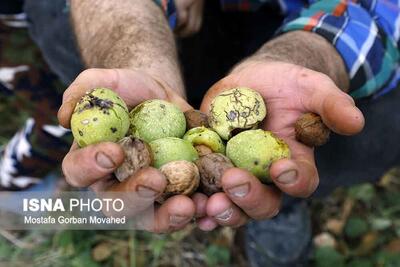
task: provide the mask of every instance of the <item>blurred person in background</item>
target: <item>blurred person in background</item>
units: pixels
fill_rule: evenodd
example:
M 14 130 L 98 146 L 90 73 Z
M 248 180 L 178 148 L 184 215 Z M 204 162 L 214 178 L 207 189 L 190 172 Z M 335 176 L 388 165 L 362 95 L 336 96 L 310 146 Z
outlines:
M 266 101 L 270 115 L 264 127 L 287 141 L 293 154 L 292 159 L 275 162 L 269 170 L 276 187 L 263 185 L 254 177 L 238 169 L 231 169 L 225 173 L 222 181 L 224 192 L 207 197 L 199 192 L 192 197 L 175 196 L 157 209 L 155 233 L 181 229 L 196 216 L 199 228 L 208 231 L 220 225 L 236 227 L 246 224 L 246 251 L 252 266 L 304 266 L 309 251 L 311 232 L 310 219 L 306 203 L 297 197 L 316 196 L 324 196 L 337 186 L 375 180 L 386 170 L 399 163 L 398 137 L 400 132 L 399 91 L 395 90 L 400 76 L 399 67 L 400 10 L 398 1 L 325 1 L 223 0 L 219 1 L 187 0 L 134 0 L 130 1 L 78 0 L 26 0 L 2 2 L 0 13 L 7 13 L 8 25 L 25 23 L 51 69 L 69 88 L 64 92 L 45 92 L 46 86 L 34 88 L 30 94 L 38 94 L 31 103 L 41 111 L 27 119 L 25 125 L 4 148 L 0 165 L 0 180 L 3 190 L 22 190 L 39 183 L 68 150 L 68 131 L 54 121 L 55 107 L 62 103 L 58 116 L 61 125 L 67 128 L 73 107 L 83 93 L 97 86 L 110 87 L 118 92 L 130 106 L 149 98 L 163 98 L 186 108 L 201 105 L 205 111 L 213 97 L 221 90 L 236 86 L 247 86 L 258 90 Z M 90 187 L 94 190 L 115 190 L 108 185 L 112 172 L 123 161 L 123 153 L 116 144 L 104 143 L 80 149 L 73 148 L 64 159 L 63 168 L 67 181 L 77 187 Z M 328 144 L 316 150 L 299 143 L 294 138 L 294 121 L 304 112 L 317 112 L 335 133 Z M 156 198 L 165 186 L 165 180 L 155 169 L 148 169 L 138 177 L 133 177 L 116 188 L 123 191 L 146 188 L 145 196 Z M 16 83 L 10 77 L 17 77 L 19 72 L 28 71 L 27 67 L 14 65 L 0 76 L 5 97 L 13 96 Z

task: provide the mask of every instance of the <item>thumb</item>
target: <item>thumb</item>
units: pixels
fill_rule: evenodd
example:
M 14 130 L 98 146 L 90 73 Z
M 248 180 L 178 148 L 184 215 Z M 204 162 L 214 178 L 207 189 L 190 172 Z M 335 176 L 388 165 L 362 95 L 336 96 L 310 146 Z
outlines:
M 363 114 L 356 106 L 354 100 L 347 94 L 343 92 L 328 78 L 324 76 L 320 76 L 313 80 L 312 84 L 310 83 L 307 85 L 309 90 L 311 89 L 311 96 L 306 97 L 303 102 L 307 110 L 316 113 L 320 115 L 325 125 L 335 132 L 342 135 L 352 135 L 356 134 L 362 130 L 365 123 Z

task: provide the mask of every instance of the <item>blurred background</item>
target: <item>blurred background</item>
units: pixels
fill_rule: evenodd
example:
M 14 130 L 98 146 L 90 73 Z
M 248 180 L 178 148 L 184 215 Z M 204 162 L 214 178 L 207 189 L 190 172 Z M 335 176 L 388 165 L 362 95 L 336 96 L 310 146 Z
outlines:
M 242 246 L 243 229 L 220 228 L 210 233 L 201 232 L 192 225 L 181 231 L 172 234 L 158 235 L 143 232 L 125 231 L 14 231 L 0 230 L 0 266 L 39 266 L 43 267 L 82 266 L 88 267 L 97 266 L 248 266 Z M 349 188 L 339 188 L 327 198 L 310 200 L 313 220 L 313 250 L 309 267 L 400 267 L 400 169 L 391 169 L 375 184 L 362 184 Z M 44 62 L 40 52 L 30 39 L 26 29 L 16 20 L 2 16 L 0 27 L 0 151 L 29 118 L 33 118 L 38 126 L 56 124 L 56 114 L 64 87 Z M 52 166 L 59 162 L 68 147 L 68 140 L 55 146 L 47 146 L 53 156 L 51 159 L 38 157 L 27 165 L 26 173 L 39 177 L 47 170 L 35 168 L 40 161 L 41 166 Z M 38 132 L 35 138 L 50 143 L 52 136 Z M 45 100 L 50 97 L 58 100 L 49 105 Z

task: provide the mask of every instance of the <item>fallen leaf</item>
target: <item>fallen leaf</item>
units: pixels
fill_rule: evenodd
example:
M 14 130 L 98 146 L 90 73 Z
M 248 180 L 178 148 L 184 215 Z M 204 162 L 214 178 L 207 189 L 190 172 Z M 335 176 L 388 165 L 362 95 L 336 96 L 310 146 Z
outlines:
M 337 219 L 330 219 L 326 222 L 325 226 L 326 230 L 327 230 L 337 235 L 341 235 L 343 231 L 344 225 L 345 225 L 344 221 Z
M 99 262 L 103 261 L 107 259 L 111 256 L 112 252 L 112 244 L 111 244 L 108 242 L 101 242 L 94 247 L 92 251 L 92 255 L 93 259 L 97 262 Z
M 385 246 L 384 250 L 389 252 L 396 253 L 400 253 L 400 238 L 393 240 L 388 244 Z
M 376 232 L 367 232 L 362 238 L 361 242 L 359 246 L 355 251 L 356 255 L 363 256 L 369 254 L 375 247 L 377 243 L 378 237 L 378 233 Z

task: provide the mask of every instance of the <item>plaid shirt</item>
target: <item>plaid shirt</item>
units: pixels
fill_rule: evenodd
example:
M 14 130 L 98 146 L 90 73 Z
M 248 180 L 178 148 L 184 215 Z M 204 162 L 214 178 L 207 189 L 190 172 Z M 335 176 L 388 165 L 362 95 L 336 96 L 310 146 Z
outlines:
M 371 96 L 377 97 L 397 87 L 400 80 L 399 55 L 398 47 L 400 36 L 400 1 L 396 0 L 318 0 L 220 0 L 223 10 L 255 11 L 267 2 L 278 4 L 286 19 L 279 32 L 286 32 L 296 30 L 312 31 L 322 36 L 332 43 L 343 58 L 349 74 L 351 95 L 356 98 Z M 166 15 L 173 14 L 176 21 L 176 10 L 170 8 Z M 172 0 L 163 2 L 171 4 Z

